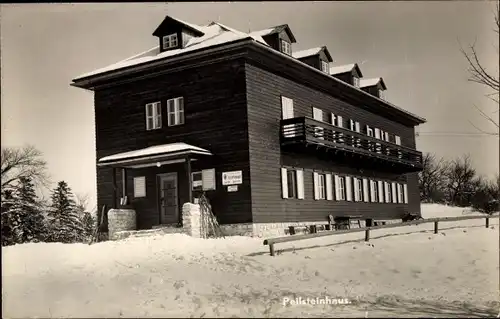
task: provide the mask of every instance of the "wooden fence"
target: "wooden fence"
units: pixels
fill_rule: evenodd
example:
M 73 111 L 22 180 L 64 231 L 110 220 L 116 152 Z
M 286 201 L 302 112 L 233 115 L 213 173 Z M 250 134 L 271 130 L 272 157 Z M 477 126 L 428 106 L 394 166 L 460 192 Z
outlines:
M 398 223 L 352 229 L 330 231 L 326 231 L 318 233 L 299 235 L 294 235 L 265 239 L 263 243 L 265 245 L 269 245 L 270 253 L 271 257 L 275 255 L 274 247 L 276 244 L 295 241 L 315 238 L 345 234 L 350 233 L 365 232 L 365 241 L 369 241 L 370 237 L 370 231 L 379 229 L 403 227 L 406 226 L 430 223 L 434 223 L 434 233 L 437 234 L 439 229 L 438 227 L 439 222 L 448 222 L 477 219 L 486 219 L 485 227 L 489 229 L 489 220 L 493 218 L 499 218 L 499 216 L 484 215 L 486 216 L 466 216 L 454 217 L 434 218 L 424 219 Z

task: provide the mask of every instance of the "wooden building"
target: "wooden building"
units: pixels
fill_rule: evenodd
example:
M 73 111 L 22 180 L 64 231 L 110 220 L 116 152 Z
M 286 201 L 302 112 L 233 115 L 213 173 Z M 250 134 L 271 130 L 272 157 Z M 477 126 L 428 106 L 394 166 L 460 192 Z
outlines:
M 220 224 L 236 233 L 261 234 L 270 229 L 284 230 L 290 224 L 327 222 L 329 216 L 359 215 L 364 219 L 399 219 L 407 212 L 420 213 L 417 173 L 422 167 L 422 155 L 415 147 L 415 127 L 426 120 L 386 101 L 383 94 L 387 88 L 382 78 L 364 79 L 358 64 L 331 67 L 333 59 L 325 46 L 297 52 L 292 49 L 296 40 L 288 24 L 246 34 L 216 22 L 200 26 L 167 16 L 153 33 L 160 44 L 134 57 L 77 77 L 71 85 L 94 91 L 98 206 L 120 207 L 120 198 L 127 197 L 129 205 L 136 209 L 138 229 L 181 223 L 182 204 L 195 201 L 201 192 L 205 193 Z

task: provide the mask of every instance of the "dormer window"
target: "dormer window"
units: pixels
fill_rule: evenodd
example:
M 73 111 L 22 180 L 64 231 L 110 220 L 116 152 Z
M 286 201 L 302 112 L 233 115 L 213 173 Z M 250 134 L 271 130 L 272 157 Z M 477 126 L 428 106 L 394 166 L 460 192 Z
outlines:
M 383 90 L 381 88 L 380 90 L 379 88 L 378 93 L 380 99 L 385 99 L 385 95 Z
M 168 49 L 175 48 L 178 46 L 178 38 L 176 33 L 168 35 L 164 36 L 163 36 L 162 40 L 163 48 L 164 50 Z
M 291 55 L 291 44 L 288 42 L 282 39 L 281 40 L 281 52 L 288 55 Z
M 353 76 L 353 84 L 354 86 L 359 88 L 360 86 L 360 80 L 357 76 Z
M 329 73 L 329 66 L 328 62 L 326 62 L 322 60 L 320 61 L 321 65 L 321 71 L 326 72 L 324 73 Z

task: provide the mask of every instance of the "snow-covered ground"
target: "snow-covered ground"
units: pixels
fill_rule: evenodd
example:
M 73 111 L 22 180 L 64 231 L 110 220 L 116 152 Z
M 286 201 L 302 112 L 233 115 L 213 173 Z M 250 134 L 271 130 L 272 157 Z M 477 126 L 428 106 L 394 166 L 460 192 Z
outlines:
M 484 220 L 477 220 L 443 223 L 439 235 L 432 234 L 433 224 L 428 224 L 372 231 L 370 243 L 362 242 L 363 232 L 287 243 L 275 246 L 279 255 L 270 258 L 267 246 L 263 246 L 262 239 L 242 237 L 203 240 L 176 234 L 86 245 L 82 244 L 25 244 L 2 249 L 3 317 L 214 317 L 311 317 L 442 316 L 485 316 L 497 315 L 499 310 L 499 244 L 498 219 L 491 219 L 489 230 L 484 227 Z M 349 298 L 351 303 L 347 305 L 301 305 L 283 304 L 284 299 L 327 298 Z
M 449 206 L 438 204 L 426 204 L 421 204 L 421 209 L 422 217 L 427 218 L 455 217 L 462 216 L 484 216 L 484 214 L 477 211 L 469 207 L 461 207 Z M 493 215 L 499 215 L 497 213 Z

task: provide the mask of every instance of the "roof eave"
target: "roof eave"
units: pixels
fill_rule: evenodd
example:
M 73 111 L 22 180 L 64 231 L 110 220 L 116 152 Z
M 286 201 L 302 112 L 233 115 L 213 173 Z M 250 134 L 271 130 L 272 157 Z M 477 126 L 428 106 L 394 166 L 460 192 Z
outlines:
M 329 62 L 333 62 L 333 59 L 328 50 L 326 46 L 323 46 L 322 49 L 323 51 L 327 57 Z

